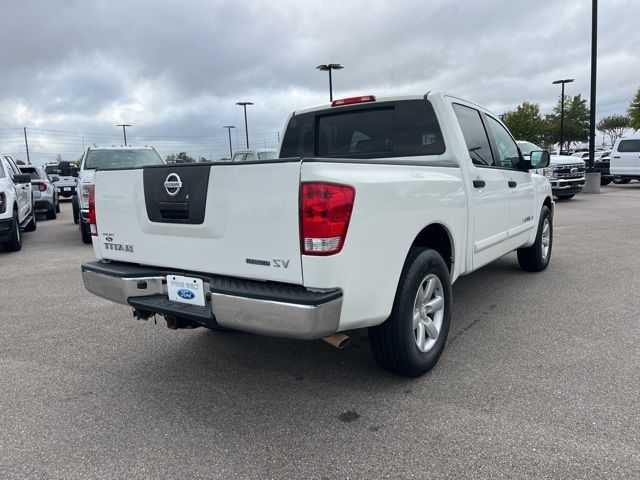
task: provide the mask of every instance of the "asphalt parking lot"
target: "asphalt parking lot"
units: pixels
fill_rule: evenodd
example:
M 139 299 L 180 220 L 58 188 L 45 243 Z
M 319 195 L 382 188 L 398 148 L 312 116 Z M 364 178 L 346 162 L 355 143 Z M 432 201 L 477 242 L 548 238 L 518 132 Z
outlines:
M 340 352 L 321 342 L 303 342 L 205 330 L 167 330 L 161 317 L 157 323 L 133 320 L 130 310 L 90 295 L 83 289 L 79 265 L 92 257 L 91 247 L 82 244 L 67 201 L 57 221 L 40 220 L 36 233 L 25 233 L 22 252 L 0 255 L 2 322 L 0 340 L 0 478 L 625 478 L 640 478 L 640 219 L 640 182 L 604 187 L 601 195 L 584 195 L 556 204 L 555 239 L 551 266 L 540 275 L 521 272 L 514 253 L 456 283 L 454 287 L 454 318 L 447 348 L 436 369 L 418 380 L 402 379 L 379 369 L 370 352 L 365 331 L 355 332 L 352 346 Z

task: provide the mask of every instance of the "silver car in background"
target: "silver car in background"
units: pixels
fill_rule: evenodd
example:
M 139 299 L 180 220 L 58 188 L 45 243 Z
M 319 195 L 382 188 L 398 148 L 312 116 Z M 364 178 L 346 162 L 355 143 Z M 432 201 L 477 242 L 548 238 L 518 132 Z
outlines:
M 53 185 L 58 177 L 56 176 L 49 177 L 43 168 L 28 165 L 30 166 L 20 166 L 20 171 L 31 176 L 33 203 L 34 210 L 37 212 L 44 212 L 49 220 L 56 219 L 60 210 L 58 189 Z

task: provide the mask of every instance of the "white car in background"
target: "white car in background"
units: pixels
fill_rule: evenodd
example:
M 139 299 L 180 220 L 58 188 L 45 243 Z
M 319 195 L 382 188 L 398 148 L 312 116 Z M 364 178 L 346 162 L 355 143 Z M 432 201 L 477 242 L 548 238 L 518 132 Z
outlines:
M 549 178 L 550 183 L 553 195 L 561 200 L 571 199 L 576 194 L 581 192 L 585 182 L 586 165 L 584 160 L 575 156 L 555 155 L 550 155 L 550 165 L 544 169 L 535 169 L 536 172 Z M 517 141 L 517 144 L 525 158 L 529 158 L 531 151 L 538 151 L 542 149 L 533 143 L 525 141 Z
M 623 137 L 617 140 L 610 156 L 610 171 L 614 178 L 614 183 L 623 184 L 629 183 L 633 179 L 640 180 L 640 135 Z
M 232 162 L 245 161 L 273 160 L 277 158 L 278 154 L 277 150 L 273 149 L 265 149 L 242 150 L 235 152 L 231 160 Z
M 19 251 L 22 247 L 21 231 L 34 231 L 37 227 L 32 195 L 31 176 L 27 173 L 22 173 L 10 155 L 0 155 L 0 246 L 6 251 Z

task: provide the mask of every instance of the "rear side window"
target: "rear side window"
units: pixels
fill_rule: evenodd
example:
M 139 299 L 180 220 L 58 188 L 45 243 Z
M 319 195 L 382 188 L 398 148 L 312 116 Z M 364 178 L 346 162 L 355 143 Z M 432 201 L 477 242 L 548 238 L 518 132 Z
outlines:
M 460 126 L 473 164 L 481 166 L 493 166 L 494 164 L 488 136 L 478 110 L 459 104 L 453 104 L 453 108 Z
M 364 106 L 342 107 L 333 111 L 313 112 L 292 117 L 285 133 L 280 154 L 280 158 L 312 156 L 352 158 L 379 158 L 430 155 L 438 155 L 444 153 L 445 147 L 441 131 L 431 103 L 425 100 L 412 100 L 397 102 L 382 102 L 378 104 Z
M 57 174 L 58 172 L 58 166 L 56 165 L 47 165 L 45 168 L 46 173 L 51 175 L 52 174 Z
M 635 153 L 640 152 L 640 140 L 621 140 L 618 146 L 618 152 L 631 152 Z

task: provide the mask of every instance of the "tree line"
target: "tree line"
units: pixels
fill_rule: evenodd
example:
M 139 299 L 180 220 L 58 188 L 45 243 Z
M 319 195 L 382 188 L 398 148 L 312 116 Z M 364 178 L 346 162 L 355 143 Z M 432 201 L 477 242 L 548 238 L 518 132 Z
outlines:
M 586 100 L 579 94 L 575 96 L 565 95 L 565 99 L 559 98 L 552 112 L 543 116 L 540 111 L 540 104 L 525 101 L 514 110 L 506 112 L 503 117 L 504 122 L 517 140 L 525 140 L 539 145 L 548 146 L 560 143 L 560 115 L 564 99 L 563 151 L 568 151 L 573 143 L 588 142 L 590 113 Z M 597 123 L 596 128 L 608 136 L 612 146 L 618 138 L 620 138 L 626 129 L 640 130 L 640 89 L 639 87 L 627 110 L 627 115 L 612 115 L 604 117 Z

